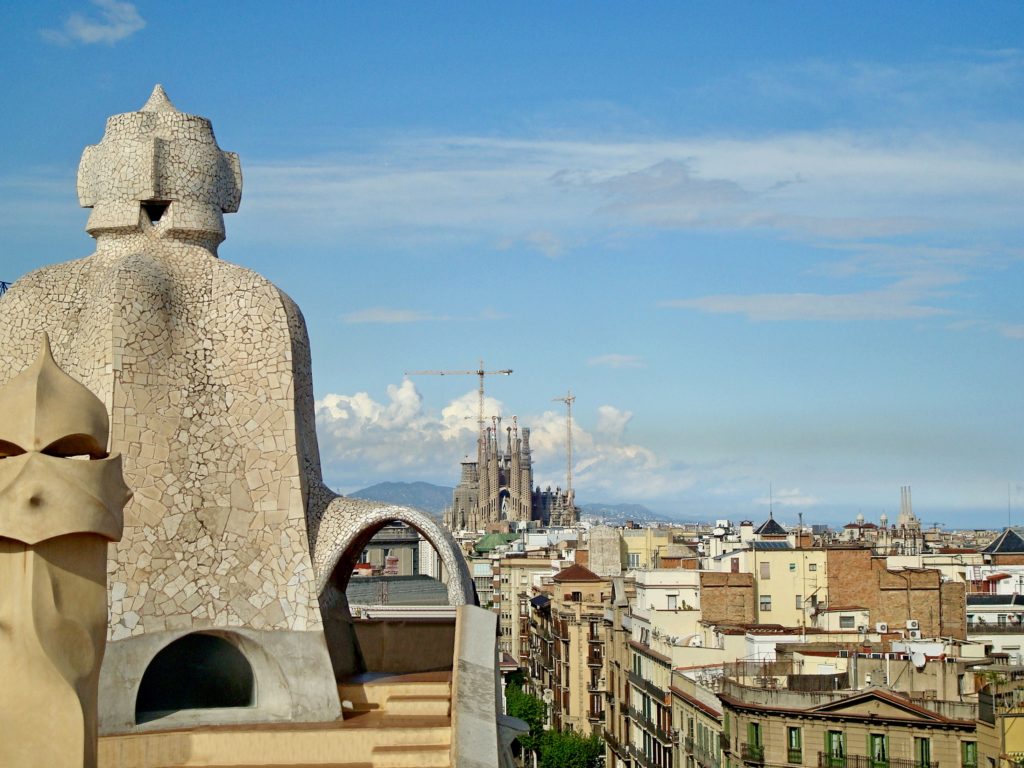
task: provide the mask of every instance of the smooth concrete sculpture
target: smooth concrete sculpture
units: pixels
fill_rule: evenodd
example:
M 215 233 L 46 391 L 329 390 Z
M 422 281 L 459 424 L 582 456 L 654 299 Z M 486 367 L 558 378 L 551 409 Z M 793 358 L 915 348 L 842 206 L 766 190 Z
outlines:
M 86 149 L 79 169 L 78 188 L 81 205 L 92 209 L 85 229 L 96 239 L 96 252 L 87 258 L 41 269 L 18 280 L 0 300 L 0 382 L 32 358 L 38 331 L 48 330 L 58 363 L 97 393 L 111 414 L 111 446 L 123 454 L 125 476 L 135 495 L 125 511 L 124 538 L 110 553 L 110 626 L 101 682 L 101 734 L 205 723 L 334 720 L 341 712 L 334 676 L 351 654 L 349 635 L 324 632 L 324 611 L 348 611 L 325 587 L 344 588 L 346 551 L 384 523 L 376 512 L 385 505 L 341 498 L 323 486 L 315 429 L 309 344 L 302 315 L 290 298 L 263 277 L 217 258 L 217 247 L 224 238 L 223 215 L 239 208 L 242 179 L 237 156 L 219 150 L 209 120 L 177 111 L 159 85 L 140 111 L 109 117 L 101 143 Z M 198 633 L 233 644 L 251 667 L 255 693 L 248 703 L 208 701 L 188 710 L 175 701 L 159 702 L 160 679 L 146 685 L 145 711 L 140 711 L 140 685 L 155 661 L 174 644 Z M 413 510 L 396 509 L 393 516 L 418 523 L 448 565 L 449 591 L 453 603 L 473 601 L 472 581 L 449 536 L 428 527 Z M 203 641 L 193 647 L 216 649 L 217 643 Z
M 57 367 L 45 335 L 36 361 L 0 390 L 0 670 L 0 766 L 92 766 L 96 765 L 97 691 L 107 632 L 107 543 L 122 538 L 122 511 L 130 496 L 122 476 L 120 455 L 107 455 L 108 419 L 105 407 L 93 394 Z

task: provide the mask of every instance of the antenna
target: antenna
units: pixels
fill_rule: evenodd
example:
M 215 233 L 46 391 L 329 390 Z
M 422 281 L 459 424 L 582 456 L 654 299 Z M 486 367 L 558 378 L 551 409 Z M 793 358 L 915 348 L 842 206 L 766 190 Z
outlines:
M 512 369 L 506 369 L 491 371 L 484 370 L 484 362 L 481 358 L 478 370 L 433 370 L 405 371 L 404 376 L 417 375 L 475 375 L 479 377 L 478 394 L 479 399 L 478 422 L 479 431 L 483 433 L 485 427 L 484 406 L 484 376 L 489 375 L 509 375 L 513 373 Z
M 576 398 L 569 389 L 565 397 L 553 398 L 552 401 L 556 401 L 565 402 L 567 409 L 566 432 L 567 458 L 567 493 L 570 500 L 573 498 L 572 489 L 572 404 Z

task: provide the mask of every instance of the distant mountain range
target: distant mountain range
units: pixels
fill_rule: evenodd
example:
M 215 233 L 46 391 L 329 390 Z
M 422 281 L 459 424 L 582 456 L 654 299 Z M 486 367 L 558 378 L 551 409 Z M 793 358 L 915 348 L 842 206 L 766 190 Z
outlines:
M 623 523 L 630 520 L 637 522 L 649 522 L 666 519 L 643 505 L 626 503 L 614 504 L 598 503 L 583 503 L 579 504 L 584 517 L 597 518 L 607 523 Z
M 445 507 L 451 505 L 453 488 L 422 482 L 382 482 L 349 494 L 352 497 L 379 501 L 391 504 L 414 507 L 440 517 Z M 584 517 L 598 518 L 610 523 L 623 523 L 628 520 L 639 522 L 648 522 L 664 519 L 648 508 L 639 504 L 611 504 L 594 502 L 579 504 Z
M 413 507 L 430 513 L 438 518 L 445 508 L 451 504 L 453 488 L 422 482 L 382 482 L 347 495 L 357 498 L 380 501 L 390 504 Z

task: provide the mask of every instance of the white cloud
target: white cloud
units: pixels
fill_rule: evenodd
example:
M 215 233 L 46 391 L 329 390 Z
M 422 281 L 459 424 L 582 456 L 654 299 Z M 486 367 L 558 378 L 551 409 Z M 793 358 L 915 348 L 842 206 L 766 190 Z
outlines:
M 145 27 L 146 23 L 133 3 L 116 0 L 91 0 L 92 5 L 96 7 L 97 13 L 88 16 L 77 12 L 70 14 L 59 30 L 43 30 L 42 36 L 51 42 L 64 44 L 74 42 L 85 44 L 93 44 L 102 43 L 111 45 L 132 35 Z
M 589 358 L 586 363 L 590 366 L 594 366 L 614 368 L 640 368 L 645 367 L 645 363 L 641 357 L 633 355 L 628 355 L 612 353 L 602 355 Z
M 617 442 L 621 439 L 629 422 L 634 414 L 630 411 L 623 411 L 611 405 L 600 405 L 598 409 L 598 421 L 595 428 L 596 432 Z
M 446 404 L 437 415 L 426 409 L 412 381 L 407 380 L 387 388 L 387 399 L 380 403 L 363 391 L 352 395 L 331 394 L 316 402 L 318 432 L 328 481 L 338 485 L 357 479 L 367 484 L 383 480 L 427 480 L 455 484 L 459 474 L 459 462 L 467 455 L 475 459 L 478 405 L 475 389 Z M 660 459 L 653 451 L 623 439 L 632 413 L 604 404 L 597 411 L 597 426 L 590 432 L 574 421 L 574 487 L 585 500 L 650 500 L 678 494 L 695 483 L 692 472 Z M 565 486 L 565 413 L 551 410 L 517 419 L 520 427 L 530 427 L 537 485 Z M 485 399 L 485 414 L 489 417 L 502 414 L 505 406 L 491 397 Z M 512 423 L 507 417 L 502 424 L 502 431 Z

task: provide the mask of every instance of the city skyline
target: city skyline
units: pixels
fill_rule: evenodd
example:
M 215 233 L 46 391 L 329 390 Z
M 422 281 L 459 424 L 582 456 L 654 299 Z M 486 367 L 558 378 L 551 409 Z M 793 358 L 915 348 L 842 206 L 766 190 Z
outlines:
M 344 492 L 389 479 L 455 485 L 462 456 L 475 454 L 476 381 L 470 377 L 403 377 L 408 369 L 512 368 L 514 375 L 487 381 L 487 412 L 532 428 L 539 484 L 564 484 L 564 405 L 552 401 L 571 388 L 576 395 L 575 484 L 580 500 L 638 503 L 688 519 L 766 517 L 770 490 L 776 517 L 836 523 L 898 511 L 899 487 L 910 484 L 922 523 L 997 528 L 1024 508 L 1024 414 L 1017 391 L 1024 374 L 1024 249 L 1024 115 L 1021 5 L 886 4 L 656 4 L 635 8 L 490 4 L 254 7 L 244 15 L 194 2 L 174 6 L 97 0 L 9 8 L 3 33 L 9 71 L 0 88 L 7 110 L 0 161 L 0 281 L 91 252 L 73 180 L 83 146 L 99 141 L 105 115 L 137 109 L 160 81 L 178 108 L 211 118 L 222 148 L 240 153 L 245 182 L 240 213 L 228 217 L 221 257 L 266 275 L 300 303 L 310 327 L 321 445 L 327 482 Z

